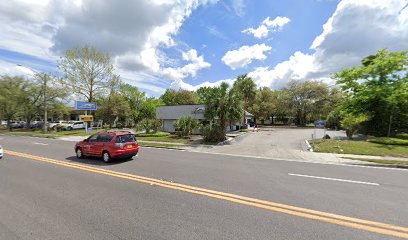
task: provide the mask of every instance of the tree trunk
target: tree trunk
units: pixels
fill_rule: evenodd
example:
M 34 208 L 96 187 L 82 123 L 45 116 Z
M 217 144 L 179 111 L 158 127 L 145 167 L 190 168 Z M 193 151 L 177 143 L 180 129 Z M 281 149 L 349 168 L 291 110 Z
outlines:
M 388 128 L 387 137 L 390 137 L 391 134 L 391 130 L 393 118 L 393 114 L 391 111 L 389 122 Z
M 349 137 L 347 138 L 351 140 L 353 135 L 353 131 L 349 129 L 346 130 L 346 136 Z

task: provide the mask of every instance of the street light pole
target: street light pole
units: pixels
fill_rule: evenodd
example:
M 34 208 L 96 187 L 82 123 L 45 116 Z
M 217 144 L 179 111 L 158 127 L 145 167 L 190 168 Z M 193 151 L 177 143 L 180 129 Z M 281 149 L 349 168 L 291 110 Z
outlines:
M 47 97 L 46 93 L 47 85 L 48 76 L 47 74 L 43 74 L 43 90 L 44 108 L 44 120 L 43 133 L 48 133 L 47 120 L 48 120 L 47 111 L 48 111 L 47 104 Z

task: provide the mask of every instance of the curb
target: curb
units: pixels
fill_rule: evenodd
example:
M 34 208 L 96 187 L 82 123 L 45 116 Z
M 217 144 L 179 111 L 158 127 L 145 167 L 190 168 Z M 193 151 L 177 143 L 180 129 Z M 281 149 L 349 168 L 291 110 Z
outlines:
M 307 146 L 307 150 L 311 152 L 315 152 L 314 151 L 312 147 L 309 143 L 308 140 L 305 140 L 305 142 Z
M 230 137 L 228 138 L 222 142 L 221 142 L 215 145 L 219 145 L 217 146 L 221 145 L 224 145 L 230 142 L 235 138 L 232 137 Z

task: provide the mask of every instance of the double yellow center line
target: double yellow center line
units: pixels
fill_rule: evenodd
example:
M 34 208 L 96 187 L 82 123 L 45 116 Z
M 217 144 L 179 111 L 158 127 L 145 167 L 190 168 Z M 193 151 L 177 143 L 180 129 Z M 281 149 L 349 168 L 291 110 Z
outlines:
M 209 197 L 222 200 L 259 208 L 305 218 L 353 228 L 381 234 L 408 239 L 408 228 L 379 222 L 372 221 L 356 218 L 325 212 L 267 201 L 218 191 L 165 181 L 157 179 L 130 174 L 93 167 L 80 164 L 72 163 L 28 154 L 5 150 L 5 154 L 26 158 L 34 160 L 86 171 L 110 176 L 129 180 L 181 191 Z

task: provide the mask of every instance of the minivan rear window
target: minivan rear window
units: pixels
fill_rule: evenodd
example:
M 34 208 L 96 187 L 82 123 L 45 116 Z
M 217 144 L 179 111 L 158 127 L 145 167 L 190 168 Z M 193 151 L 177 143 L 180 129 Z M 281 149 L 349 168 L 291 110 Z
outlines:
M 134 136 L 135 135 L 128 134 L 130 135 L 125 135 L 117 136 L 116 141 L 116 143 L 121 143 L 132 142 L 136 140 Z

